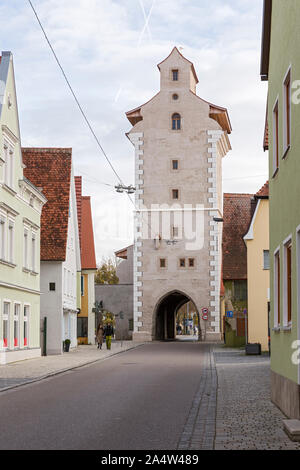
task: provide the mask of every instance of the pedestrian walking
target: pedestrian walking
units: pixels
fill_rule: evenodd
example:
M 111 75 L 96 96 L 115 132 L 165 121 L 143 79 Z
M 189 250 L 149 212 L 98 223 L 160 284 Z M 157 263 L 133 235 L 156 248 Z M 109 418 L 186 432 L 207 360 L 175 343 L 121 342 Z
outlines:
M 114 336 L 114 329 L 111 323 L 110 322 L 106 324 L 105 331 L 104 330 L 106 341 L 106 346 L 109 351 L 111 348 L 112 336 Z
M 98 345 L 98 349 L 102 349 L 103 340 L 104 334 L 104 329 L 102 324 L 99 324 L 97 329 L 96 340 Z

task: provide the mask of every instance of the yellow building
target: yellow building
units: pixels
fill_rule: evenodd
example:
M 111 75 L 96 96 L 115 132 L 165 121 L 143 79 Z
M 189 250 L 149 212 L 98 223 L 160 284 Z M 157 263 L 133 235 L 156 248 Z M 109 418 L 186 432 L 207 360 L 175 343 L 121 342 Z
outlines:
M 270 280 L 269 239 L 269 185 L 268 181 L 255 196 L 256 204 L 256 208 L 248 232 L 244 238 L 247 248 L 248 293 L 248 343 L 260 343 L 263 351 L 268 351 L 269 326 L 268 321 L 268 308 L 269 298 Z
M 95 274 L 97 270 L 95 252 L 94 238 L 92 216 L 90 196 L 82 196 L 82 178 L 77 176 L 75 178 L 77 202 L 77 206 L 79 230 L 81 255 L 81 309 L 77 321 L 78 344 L 95 344 L 96 327 L 95 322 L 95 314 L 93 310 L 95 306 Z

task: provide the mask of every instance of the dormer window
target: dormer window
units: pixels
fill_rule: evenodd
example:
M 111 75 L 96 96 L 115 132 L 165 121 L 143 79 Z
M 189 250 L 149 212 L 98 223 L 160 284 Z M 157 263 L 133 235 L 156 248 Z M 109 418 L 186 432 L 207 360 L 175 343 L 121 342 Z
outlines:
M 181 128 L 181 118 L 180 114 L 176 113 L 172 115 L 172 130 L 180 130 Z
M 172 80 L 174 81 L 178 81 L 179 73 L 178 69 L 174 69 L 173 71 L 172 69 Z

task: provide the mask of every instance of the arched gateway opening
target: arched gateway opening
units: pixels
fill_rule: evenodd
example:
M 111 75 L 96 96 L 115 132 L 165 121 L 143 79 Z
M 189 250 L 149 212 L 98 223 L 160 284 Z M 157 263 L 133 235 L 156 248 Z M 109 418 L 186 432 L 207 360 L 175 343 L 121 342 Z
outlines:
M 182 292 L 178 291 L 173 291 L 164 296 L 158 303 L 154 312 L 155 336 L 155 340 L 163 340 L 167 341 L 176 339 L 176 319 L 177 313 L 182 306 L 190 302 L 193 302 L 191 298 Z

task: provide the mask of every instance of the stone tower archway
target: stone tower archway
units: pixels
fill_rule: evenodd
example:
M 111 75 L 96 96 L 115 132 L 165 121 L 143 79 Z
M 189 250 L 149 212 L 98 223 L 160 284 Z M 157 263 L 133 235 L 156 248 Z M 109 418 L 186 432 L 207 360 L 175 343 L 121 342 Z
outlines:
M 176 316 L 179 309 L 185 304 L 191 301 L 195 304 L 191 298 L 186 294 L 178 290 L 174 290 L 164 295 L 158 302 L 154 310 L 153 325 L 153 338 L 156 340 L 163 340 L 167 341 L 176 339 Z

